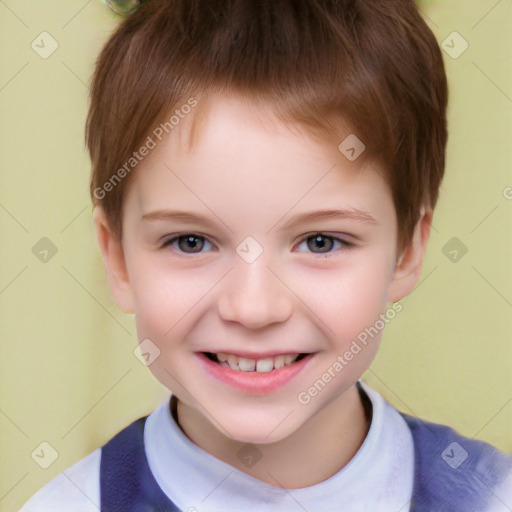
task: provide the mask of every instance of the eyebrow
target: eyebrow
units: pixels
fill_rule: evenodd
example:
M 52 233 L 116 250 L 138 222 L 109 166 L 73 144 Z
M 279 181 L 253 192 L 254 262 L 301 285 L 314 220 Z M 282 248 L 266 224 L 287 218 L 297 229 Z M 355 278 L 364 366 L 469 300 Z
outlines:
M 302 223 L 322 220 L 335 219 L 341 220 L 346 219 L 373 225 L 379 225 L 378 221 L 371 215 L 364 211 L 353 208 L 347 209 L 326 209 L 309 212 L 300 213 L 292 217 L 281 226 L 278 231 L 289 229 L 297 225 Z M 202 224 L 212 229 L 216 227 L 216 223 L 207 217 L 189 211 L 161 209 L 144 214 L 141 219 L 145 221 L 172 221 L 172 220 L 188 224 Z M 273 231 L 273 227 L 268 231 Z
M 177 221 L 188 224 L 196 224 L 200 223 L 211 228 L 215 227 L 217 224 L 207 217 L 192 212 L 176 210 L 157 210 L 144 214 L 141 218 L 141 220 L 148 221 L 156 221 L 160 220 L 165 221 Z
M 292 217 L 281 226 L 278 230 L 285 230 L 305 222 L 333 219 L 344 220 L 342 219 L 353 220 L 367 224 L 378 225 L 379 223 L 375 218 L 367 212 L 353 208 L 347 209 L 326 209 L 310 212 L 301 213 Z

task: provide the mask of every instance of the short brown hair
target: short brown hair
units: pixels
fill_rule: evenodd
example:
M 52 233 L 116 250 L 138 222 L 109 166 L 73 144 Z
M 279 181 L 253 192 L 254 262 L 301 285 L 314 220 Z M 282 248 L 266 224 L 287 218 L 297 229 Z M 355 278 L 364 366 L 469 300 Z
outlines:
M 279 118 L 298 123 L 329 140 L 341 141 L 340 126 L 347 126 L 367 146 L 363 155 L 376 157 L 385 167 L 398 219 L 399 247 L 403 248 L 410 239 L 422 206 L 434 208 L 445 167 L 447 84 L 441 51 L 433 34 L 411 0 L 147 0 L 136 13 L 121 23 L 107 42 L 98 59 L 91 87 L 91 100 L 86 129 L 86 141 L 92 161 L 91 196 L 94 204 L 102 204 L 113 232 L 121 239 L 123 196 L 133 174 L 128 167 L 121 168 L 158 125 L 177 107 L 216 92 L 225 92 L 269 104 Z

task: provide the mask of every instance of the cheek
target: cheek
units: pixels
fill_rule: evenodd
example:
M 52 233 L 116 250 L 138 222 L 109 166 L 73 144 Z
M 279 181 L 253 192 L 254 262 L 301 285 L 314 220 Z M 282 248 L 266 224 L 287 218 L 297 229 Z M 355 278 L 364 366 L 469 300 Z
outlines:
M 216 276 L 203 274 L 199 276 L 186 270 L 164 265 L 155 259 L 150 262 L 146 259 L 140 258 L 138 262 L 134 262 L 134 271 L 131 278 L 135 302 L 136 327 L 138 342 L 148 339 L 159 348 L 159 355 L 149 366 L 150 371 L 165 386 L 174 393 L 178 394 L 182 400 L 195 401 L 192 397 L 188 397 L 187 388 L 182 384 L 187 381 L 187 373 L 183 374 L 183 370 L 189 371 L 192 356 L 187 349 L 188 334 L 192 329 L 196 318 L 194 314 L 201 300 L 218 279 L 212 279 Z
M 392 275 L 391 259 L 384 254 L 368 254 L 354 257 L 347 265 L 341 266 L 336 270 L 330 270 L 323 273 L 315 272 L 309 281 L 309 285 L 303 294 L 305 302 L 320 319 L 326 328 L 326 333 L 331 339 L 334 333 L 339 344 L 348 344 L 367 328 L 375 324 L 381 314 L 386 310 L 388 290 Z
M 190 327 L 187 322 L 192 321 L 194 309 L 215 285 L 219 278 L 216 273 L 209 270 L 179 268 L 175 265 L 166 265 L 160 258 L 142 257 L 133 262 L 131 276 L 132 287 L 135 303 L 135 311 L 139 336 L 153 338 L 163 341 L 168 340 Z

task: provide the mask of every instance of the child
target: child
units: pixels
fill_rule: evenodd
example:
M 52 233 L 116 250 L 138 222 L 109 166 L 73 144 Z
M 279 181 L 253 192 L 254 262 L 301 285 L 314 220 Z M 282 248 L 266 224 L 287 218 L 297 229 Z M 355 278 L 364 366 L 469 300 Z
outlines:
M 375 357 L 384 325 L 402 310 L 400 302 L 414 287 L 420 273 L 445 162 L 447 85 L 441 53 L 434 37 L 410 0 L 149 0 L 117 29 L 100 54 L 92 86 L 86 137 L 93 165 L 91 185 L 96 230 L 113 296 L 123 312 L 134 313 L 142 355 L 156 377 L 173 393 L 170 399 L 146 418 L 140 419 L 42 489 L 23 507 L 23 511 L 290 511 L 512 511 L 512 458 L 487 444 L 460 436 L 453 429 L 401 414 L 359 379 Z

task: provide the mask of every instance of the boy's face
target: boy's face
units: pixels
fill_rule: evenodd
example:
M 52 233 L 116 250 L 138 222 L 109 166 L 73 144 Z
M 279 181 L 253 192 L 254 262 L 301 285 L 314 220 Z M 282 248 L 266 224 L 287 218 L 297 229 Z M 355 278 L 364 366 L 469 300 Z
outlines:
M 187 118 L 156 148 L 134 177 L 125 198 L 122 248 L 108 231 L 100 209 L 94 214 L 114 298 L 123 310 L 135 313 L 139 341 L 150 339 L 161 352 L 149 367 L 160 381 L 222 433 L 241 442 L 274 442 L 289 436 L 355 384 L 375 356 L 379 344 L 382 319 L 389 301 L 398 301 L 411 290 L 418 277 L 428 231 L 424 225 L 402 259 L 396 254 L 397 222 L 391 194 L 378 165 L 360 167 L 357 160 L 351 163 L 334 147 L 322 145 L 282 124 L 256 107 L 228 99 L 214 100 L 190 151 L 186 148 Z M 268 370 L 300 355 L 299 360 L 281 368 L 262 372 L 236 370 L 209 359 L 223 353 L 230 355 L 230 364 Z M 325 210 L 339 210 L 341 214 L 293 221 L 296 216 Z M 185 211 L 198 219 L 173 218 L 170 211 Z M 363 344 L 361 333 L 373 326 L 374 330 Z

